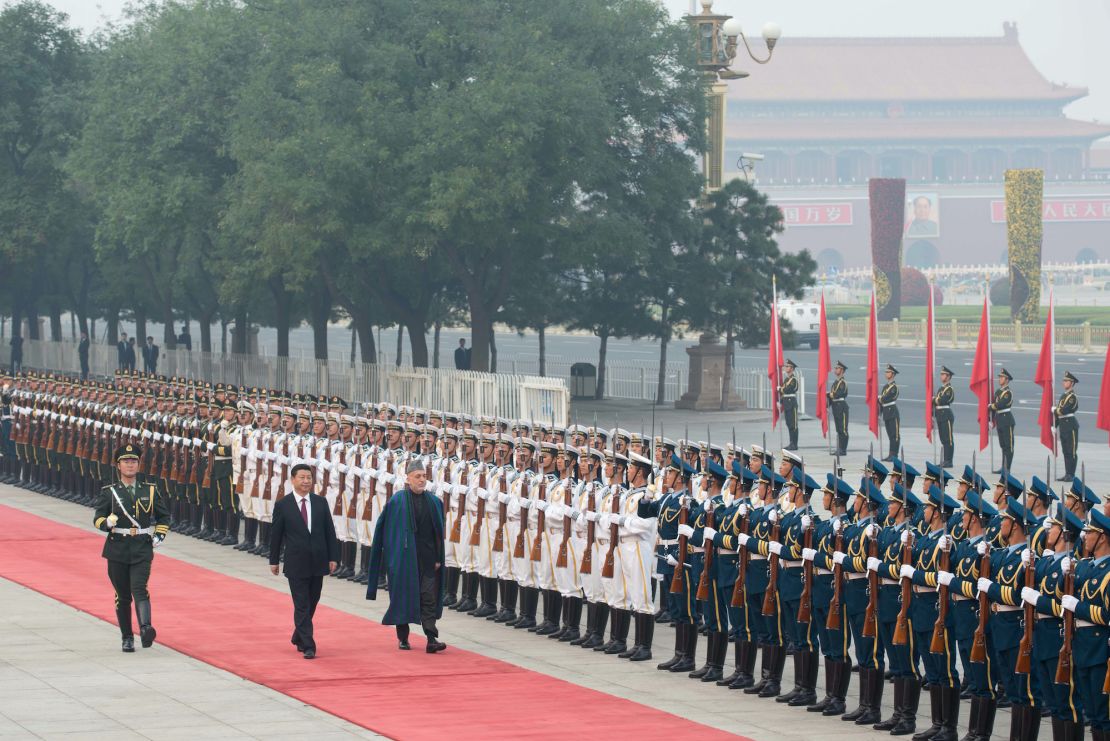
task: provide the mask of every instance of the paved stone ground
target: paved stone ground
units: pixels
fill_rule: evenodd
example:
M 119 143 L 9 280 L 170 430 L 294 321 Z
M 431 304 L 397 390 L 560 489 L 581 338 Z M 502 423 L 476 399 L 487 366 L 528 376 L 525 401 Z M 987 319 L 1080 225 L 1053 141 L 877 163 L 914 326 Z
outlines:
M 128 657 L 119 652 L 117 628 L 0 578 L 0 599 L 6 608 L 0 614 L 5 640 L 0 647 L 0 737 L 91 738 L 271 738 L 312 733 L 314 740 L 342 737 L 376 737 L 372 734 L 301 703 L 160 646 Z M 472 651 L 762 741 L 777 739 L 831 739 L 887 736 L 874 731 L 656 670 L 655 661 L 634 664 L 447 611 L 441 623 L 442 636 L 450 646 Z M 161 553 L 284 592 L 284 579 L 270 575 L 263 559 L 171 533 Z M 89 528 L 89 509 L 0 484 L 0 502 L 60 522 Z M 363 588 L 348 582 L 326 582 L 322 601 L 331 607 L 378 620 L 386 608 L 385 601 L 366 602 Z M 660 626 L 654 643 L 657 660 L 668 659 L 673 643 L 672 630 Z M 326 635 L 320 635 L 320 661 L 341 648 Z M 1005 737 L 1009 726 L 1009 712 L 999 712 L 995 737 Z M 125 708 L 131 716 L 139 697 L 145 704 L 142 716 L 119 720 Z M 784 684 L 790 685 L 791 664 L 788 660 Z M 888 715 L 892 693 L 888 687 L 885 697 Z M 919 717 L 919 729 L 928 725 L 925 715 Z M 704 656 L 704 638 L 699 644 L 699 655 Z M 927 695 L 920 712 L 928 713 Z M 105 600 L 112 597 L 105 581 Z M 966 730 L 966 708 L 960 726 Z

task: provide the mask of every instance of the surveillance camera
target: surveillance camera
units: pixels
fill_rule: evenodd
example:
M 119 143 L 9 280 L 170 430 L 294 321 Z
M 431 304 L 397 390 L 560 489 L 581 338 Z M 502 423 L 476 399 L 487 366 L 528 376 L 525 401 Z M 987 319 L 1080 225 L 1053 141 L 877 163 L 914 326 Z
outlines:
M 754 161 L 764 161 L 764 155 L 756 153 L 749 153 L 745 152 L 740 155 L 742 160 L 743 159 Z

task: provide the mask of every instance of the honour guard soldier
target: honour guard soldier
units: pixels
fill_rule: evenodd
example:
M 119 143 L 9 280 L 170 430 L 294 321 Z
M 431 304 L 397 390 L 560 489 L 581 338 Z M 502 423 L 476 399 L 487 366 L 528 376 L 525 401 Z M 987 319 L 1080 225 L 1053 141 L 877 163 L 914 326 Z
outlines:
M 1035 587 L 1022 587 L 1022 601 L 1034 606 L 1040 615 L 1034 627 L 1031 663 L 1040 700 L 1051 715 L 1054 739 L 1078 739 L 1082 737 L 1082 716 L 1078 706 L 1074 682 L 1056 683 L 1057 666 L 1063 645 L 1064 632 L 1060 599 L 1065 593 L 1065 577 L 1072 571 L 1083 521 L 1057 502 L 1041 524 L 1045 533 L 1043 545 L 1045 550 L 1042 557 L 1037 558 L 1035 566 Z
M 844 377 L 847 369 L 844 363 L 838 360 L 834 368 L 834 374 L 835 378 L 831 387 L 827 394 L 831 407 L 834 424 L 837 436 L 837 447 L 835 455 L 840 456 L 847 456 L 849 411 L 848 400 L 848 387 Z
M 845 530 L 843 539 L 846 551 L 833 553 L 834 564 L 840 565 L 845 573 L 846 610 L 859 668 L 860 699 L 858 708 L 842 716 L 842 720 L 854 722 L 858 725 L 872 725 L 881 721 L 880 709 L 884 685 L 885 664 L 876 631 L 866 625 L 870 599 L 868 559 L 872 543 L 877 553 L 880 533 L 879 517 L 887 503 L 878 487 L 870 478 L 864 477 L 853 501 L 854 522 Z
M 769 557 L 771 553 L 772 532 L 780 514 L 776 502 L 775 487 L 784 484 L 781 476 L 774 473 L 768 465 L 762 465 L 756 484 L 757 496 L 751 501 L 755 507 L 749 514 L 748 533 L 737 536 L 738 545 L 749 552 L 744 584 L 747 616 L 753 627 L 753 640 L 761 649 L 761 677 L 759 681 L 743 688 L 744 693 L 764 697 L 775 697 L 779 694 L 786 655 L 782 642 L 779 602 L 777 597 L 770 600 L 773 609 L 766 615 L 763 609 L 769 587 Z M 766 455 L 761 448 L 758 456 L 753 446 L 751 461 L 754 466 Z
M 1078 434 L 1079 425 L 1076 415 L 1078 408 L 1078 399 L 1073 387 L 1078 383 L 1077 379 L 1070 371 L 1065 373 L 1063 381 L 1064 392 L 1057 404 L 1053 409 L 1055 423 L 1058 431 L 1060 443 L 1065 462 L 1065 474 L 1057 480 L 1064 481 L 1070 481 L 1075 475 L 1077 460 Z
M 820 487 L 798 467 L 784 487 L 791 505 L 791 511 L 782 519 L 782 572 L 779 583 L 779 594 L 787 642 L 793 649 L 795 687 L 775 700 L 793 706 L 807 706 L 817 703 L 816 686 L 818 670 L 818 632 L 812 609 L 813 570 L 806 570 L 803 554 L 807 538 L 812 543 L 818 519 L 810 505 L 811 492 Z M 809 591 L 810 619 L 802 621 L 799 617 L 807 586 Z
M 108 534 L 102 553 L 108 564 L 108 576 L 114 588 L 117 618 L 121 633 L 123 652 L 134 652 L 131 606 L 133 599 L 140 628 L 141 642 L 144 648 L 152 646 L 157 634 L 152 624 L 150 596 L 147 588 L 153 557 L 153 549 L 161 544 L 169 530 L 169 513 L 165 499 L 154 484 L 140 484 L 137 477 L 142 450 L 137 446 L 129 443 L 116 450 L 115 457 L 120 482 L 103 487 L 94 516 L 94 526 Z
M 1075 629 L 1073 639 L 1074 674 L 1073 681 L 1077 689 L 1084 715 L 1090 724 L 1093 740 L 1106 741 L 1110 738 L 1107 695 L 1103 691 L 1108 659 L 1108 641 L 1110 635 L 1110 590 L 1107 586 L 1110 578 L 1110 519 L 1097 509 L 1092 511 L 1083 532 L 1083 551 L 1085 558 L 1076 565 L 1073 595 L 1064 594 L 1060 599 L 1060 606 L 1075 616 Z
M 726 595 L 718 589 L 717 574 L 720 567 L 717 556 L 719 552 L 713 545 L 721 515 L 727 511 L 724 487 L 730 476 L 711 456 L 706 462 L 705 474 L 703 478 L 707 488 L 702 532 L 695 534 L 696 551 L 700 548 L 703 554 L 713 549 L 712 558 L 703 555 L 703 566 L 704 576 L 700 575 L 698 581 L 692 582 L 696 592 L 701 592 L 700 585 L 704 579 L 707 588 L 706 599 L 698 598 L 698 605 L 708 626 L 706 663 L 688 676 L 706 682 L 723 680 L 724 659 L 728 651 L 729 635 L 729 622 Z
M 787 359 L 784 364 L 785 376 L 779 389 L 783 415 L 789 434 L 789 442 L 785 449 L 792 451 L 798 450 L 798 405 L 799 383 L 794 373 L 796 366 L 792 360 Z
M 952 409 L 955 395 L 951 382 L 954 373 L 946 366 L 942 365 L 940 373 L 941 385 L 933 396 L 932 403 L 933 414 L 942 449 L 941 468 L 949 468 L 953 467 L 954 445 L 954 415 Z
M 744 677 L 750 679 L 754 665 L 755 653 L 747 623 L 742 588 L 738 594 L 736 584 L 740 562 L 738 550 L 737 536 L 747 529 L 745 517 L 740 516 L 741 507 L 746 515 L 750 508 L 749 499 L 751 486 L 755 479 L 754 475 L 747 467 L 742 467 L 740 457 L 730 457 L 731 474 L 725 481 L 724 505 L 713 513 L 714 526 L 703 536 L 714 545 L 713 569 L 716 573 L 713 587 L 717 593 L 718 604 L 723 604 L 729 628 L 727 640 L 735 642 L 733 673 L 716 681 L 717 686 L 728 686 Z
M 621 505 L 621 514 L 618 520 L 620 531 L 620 546 L 619 555 L 625 577 L 629 608 L 634 615 L 635 622 L 634 645 L 628 650 L 617 655 L 621 658 L 627 658 L 632 661 L 651 660 L 655 620 L 652 588 L 656 560 L 653 551 L 659 521 L 654 518 L 643 518 L 638 515 L 640 504 L 649 491 L 647 483 L 652 471 L 652 463 L 649 458 L 633 451 L 629 453 L 628 493 Z
M 1013 376 L 1003 367 L 998 374 L 999 387 L 995 390 L 993 399 L 989 406 L 994 418 L 1002 454 L 1002 463 L 1000 471 L 1010 471 L 1012 466 L 1014 451 L 1014 430 L 1015 424 L 1012 411 L 1013 397 L 1009 384 Z
M 886 383 L 880 392 L 879 398 L 885 427 L 889 443 L 889 453 L 882 461 L 892 461 L 901 449 L 900 436 L 900 419 L 897 401 L 899 393 L 897 384 L 894 379 L 899 370 L 891 364 L 887 364 L 885 371 Z
M 1029 729 L 1040 726 L 1039 710 L 1034 706 L 1030 674 L 1019 674 L 1014 671 L 1023 634 L 1023 605 L 1021 594 L 1025 569 L 1030 563 L 1032 554 L 1027 545 L 1029 534 L 1037 524 L 1035 519 L 1022 504 L 1012 497 L 1007 497 L 1005 510 L 1001 512 L 1002 523 L 999 534 L 1002 546 L 991 553 L 991 578 L 980 576 L 977 583 L 978 591 L 985 594 L 996 607 L 988 625 L 1000 666 L 1000 673 L 1011 707 L 1012 716 L 1010 737 L 1018 739 L 1032 739 L 1036 736 Z
M 1065 495 L 1065 506 L 1085 522 L 1089 512 L 1097 505 L 1101 503 L 1101 499 L 1076 476 L 1072 479 L 1071 486 Z

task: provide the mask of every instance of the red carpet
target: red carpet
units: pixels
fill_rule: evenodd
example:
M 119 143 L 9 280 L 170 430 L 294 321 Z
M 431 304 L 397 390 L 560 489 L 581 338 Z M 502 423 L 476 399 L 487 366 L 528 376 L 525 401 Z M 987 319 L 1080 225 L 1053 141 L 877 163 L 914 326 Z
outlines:
M 414 631 L 413 652 L 397 652 L 393 628 L 321 605 L 314 620 L 320 659 L 305 662 L 290 644 L 292 609 L 288 595 L 158 554 L 154 564 L 151 585 L 154 619 L 160 644 L 270 688 L 373 731 L 397 739 L 463 739 L 582 738 L 613 731 L 637 740 L 698 738 L 705 741 L 737 737 L 640 704 L 453 647 L 431 657 L 423 652 L 423 636 Z M 0 506 L 0 573 L 2 577 L 105 620 L 115 623 L 112 593 L 100 553 L 103 537 L 91 532 Z M 340 586 L 325 582 L 325 593 Z M 266 567 L 261 559 L 255 559 L 260 571 Z M 682 682 L 673 676 L 659 681 Z

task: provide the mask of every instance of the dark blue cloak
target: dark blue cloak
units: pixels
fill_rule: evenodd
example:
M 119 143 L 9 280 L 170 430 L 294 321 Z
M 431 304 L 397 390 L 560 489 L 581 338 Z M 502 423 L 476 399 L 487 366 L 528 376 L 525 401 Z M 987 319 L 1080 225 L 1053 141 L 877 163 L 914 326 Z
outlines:
M 387 574 L 390 605 L 382 620 L 383 625 L 420 624 L 420 595 L 416 548 L 414 515 L 409 491 L 405 489 L 394 494 L 385 505 L 376 524 L 370 558 L 367 600 L 375 600 L 379 575 L 383 572 Z M 438 552 L 437 561 L 442 565 L 437 572 L 437 594 L 436 617 L 442 617 L 443 601 L 443 566 L 445 562 L 444 517 L 442 503 L 436 496 L 426 496 L 431 505 Z

